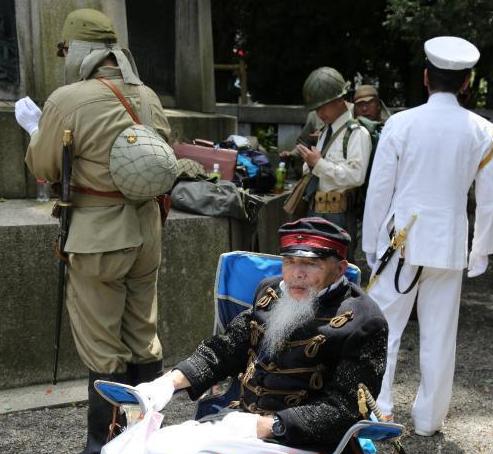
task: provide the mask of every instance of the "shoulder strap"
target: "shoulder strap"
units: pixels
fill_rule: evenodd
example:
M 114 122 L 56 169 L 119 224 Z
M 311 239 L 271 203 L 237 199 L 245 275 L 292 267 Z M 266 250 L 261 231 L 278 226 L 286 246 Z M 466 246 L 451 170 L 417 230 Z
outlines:
M 344 129 L 346 126 L 346 124 L 344 124 L 335 131 L 332 135 L 329 140 L 325 145 L 325 146 L 321 151 L 321 155 L 323 159 L 327 154 L 328 150 L 335 140 L 340 134 Z
M 137 114 L 135 113 L 130 104 L 121 92 L 114 83 L 107 79 L 102 77 L 99 77 L 96 79 L 105 85 L 115 94 L 127 111 L 131 117 L 133 121 L 137 124 L 142 124 Z
M 347 152 L 349 139 L 352 132 L 357 128 L 361 127 L 361 126 L 357 119 L 352 119 L 347 122 L 345 126 L 347 127 L 343 138 L 343 157 L 345 161 L 347 158 Z
M 478 171 L 479 171 L 485 167 L 493 158 L 493 146 L 482 160 L 479 165 Z

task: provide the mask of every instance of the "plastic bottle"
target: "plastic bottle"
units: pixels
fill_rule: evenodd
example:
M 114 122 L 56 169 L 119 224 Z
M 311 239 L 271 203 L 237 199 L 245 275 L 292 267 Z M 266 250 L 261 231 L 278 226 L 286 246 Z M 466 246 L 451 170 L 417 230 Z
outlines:
M 214 163 L 213 166 L 213 170 L 210 174 L 209 177 L 211 178 L 216 177 L 216 181 L 218 181 L 221 179 L 221 175 L 219 163 Z
M 280 193 L 284 192 L 285 188 L 286 172 L 286 163 L 281 161 L 275 173 L 276 180 L 274 193 Z
M 38 178 L 37 180 L 36 178 L 37 190 L 37 196 L 36 200 L 39 202 L 48 202 L 50 199 L 50 185 L 46 180 Z

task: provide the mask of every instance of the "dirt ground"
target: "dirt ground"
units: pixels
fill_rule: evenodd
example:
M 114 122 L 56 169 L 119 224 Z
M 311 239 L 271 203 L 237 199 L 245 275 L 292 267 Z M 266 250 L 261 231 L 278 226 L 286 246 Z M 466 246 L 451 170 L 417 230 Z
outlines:
M 459 326 L 455 383 L 451 407 L 443 431 L 431 437 L 421 437 L 414 434 L 410 418 L 410 410 L 419 381 L 418 360 L 418 327 L 416 321 L 410 321 L 402 342 L 396 379 L 396 420 L 406 426 L 406 431 L 401 441 L 408 454 L 425 454 L 429 453 L 450 454 L 468 453 L 466 454 L 493 453 L 493 276 L 491 265 L 487 275 L 471 280 L 465 280 Z M 0 415 L 0 454 L 36 453 L 41 454 L 76 454 L 83 448 L 85 433 L 85 405 L 53 408 Z M 186 394 L 180 394 L 165 409 L 165 424 L 177 423 L 193 417 L 194 404 L 188 401 Z M 392 453 L 393 449 L 387 444 L 379 447 L 379 453 Z

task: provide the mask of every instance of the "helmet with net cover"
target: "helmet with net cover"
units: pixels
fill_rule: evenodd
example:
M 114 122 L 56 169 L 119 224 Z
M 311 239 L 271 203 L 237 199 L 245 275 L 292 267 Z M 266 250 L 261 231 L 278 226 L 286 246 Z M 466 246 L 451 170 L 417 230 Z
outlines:
M 116 139 L 112 147 L 110 155 L 109 170 L 115 186 L 129 199 L 137 201 L 146 200 L 169 191 L 172 187 L 177 175 L 177 161 L 173 150 L 159 134 L 149 127 L 141 124 L 134 124 L 121 132 Z

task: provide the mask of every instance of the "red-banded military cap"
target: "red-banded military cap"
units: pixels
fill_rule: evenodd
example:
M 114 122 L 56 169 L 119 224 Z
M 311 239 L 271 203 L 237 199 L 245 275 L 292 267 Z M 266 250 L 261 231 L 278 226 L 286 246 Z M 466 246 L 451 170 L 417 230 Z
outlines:
M 333 256 L 343 259 L 347 259 L 348 248 L 351 241 L 351 237 L 345 230 L 333 223 L 319 217 L 312 217 L 308 218 L 304 218 L 282 225 L 279 230 L 280 242 L 280 256 L 316 257 L 321 258 Z

